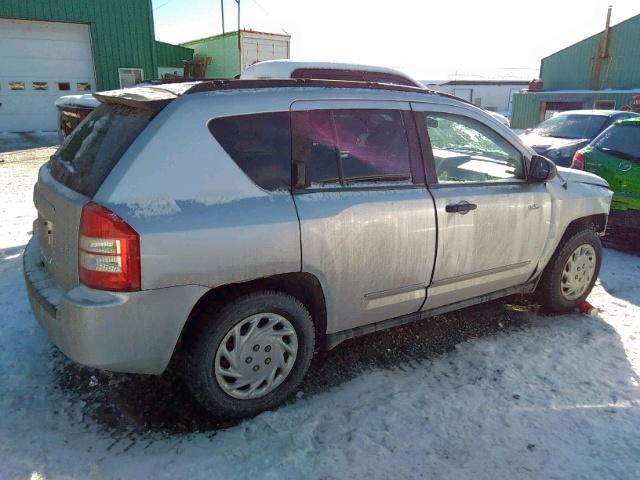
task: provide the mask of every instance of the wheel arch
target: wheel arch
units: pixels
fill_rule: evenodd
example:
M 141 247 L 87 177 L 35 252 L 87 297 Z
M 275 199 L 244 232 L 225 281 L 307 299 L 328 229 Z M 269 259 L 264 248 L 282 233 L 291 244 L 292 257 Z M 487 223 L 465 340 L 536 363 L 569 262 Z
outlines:
M 190 332 L 192 332 L 200 319 L 199 314 L 205 307 L 216 306 L 222 306 L 244 295 L 259 291 L 279 291 L 291 295 L 302 303 L 308 308 L 314 323 L 316 342 L 315 349 L 319 348 L 326 333 L 327 318 L 325 298 L 320 282 L 314 275 L 304 272 L 290 272 L 238 283 L 228 284 L 213 288 L 200 297 L 192 309 L 183 327 L 174 352 L 174 357 L 181 351 Z
M 607 215 L 603 213 L 599 213 L 597 214 L 585 215 L 585 216 L 574 219 L 567 225 L 559 240 L 542 265 L 542 267 L 538 267 L 533 277 L 534 277 L 536 283 L 536 287 L 550 262 L 555 257 L 557 252 L 561 249 L 565 241 L 572 236 L 580 231 L 587 229 L 592 229 L 600 236 L 604 235 L 607 224 Z

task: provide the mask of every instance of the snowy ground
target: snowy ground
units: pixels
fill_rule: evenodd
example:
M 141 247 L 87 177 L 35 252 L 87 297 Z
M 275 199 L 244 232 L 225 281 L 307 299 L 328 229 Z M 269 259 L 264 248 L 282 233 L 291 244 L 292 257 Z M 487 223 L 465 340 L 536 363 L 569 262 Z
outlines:
M 280 409 L 237 424 L 224 424 L 210 418 L 189 398 L 179 380 L 172 373 L 159 378 L 100 373 L 71 364 L 50 345 L 30 312 L 21 273 L 21 252 L 30 235 L 32 217 L 31 190 L 37 168 L 52 149 L 38 149 L 16 159 L 16 153 L 0 155 L 0 439 L 0 479 L 15 479 L 324 478 L 440 478 L 461 479 L 640 478 L 640 258 L 607 249 L 600 280 L 590 299 L 603 312 L 596 318 L 579 315 L 541 316 L 517 299 L 495 303 L 346 343 L 317 359 L 298 397 Z

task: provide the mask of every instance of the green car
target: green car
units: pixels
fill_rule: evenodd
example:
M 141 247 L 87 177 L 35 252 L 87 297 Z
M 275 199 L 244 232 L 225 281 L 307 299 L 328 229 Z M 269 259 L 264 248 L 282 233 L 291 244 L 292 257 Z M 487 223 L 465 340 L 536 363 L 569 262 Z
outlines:
M 594 173 L 608 181 L 611 188 L 614 192 L 611 209 L 625 211 L 638 210 L 632 213 L 640 214 L 640 117 L 617 121 L 599 135 L 586 147 L 576 152 L 571 167 Z

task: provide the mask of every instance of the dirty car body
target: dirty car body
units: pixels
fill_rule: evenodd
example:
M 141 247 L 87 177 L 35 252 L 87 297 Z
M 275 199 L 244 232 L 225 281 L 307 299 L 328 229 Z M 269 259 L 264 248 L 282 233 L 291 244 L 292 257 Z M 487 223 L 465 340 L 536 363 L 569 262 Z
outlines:
M 164 371 L 197 313 L 210 304 L 223 311 L 224 300 L 255 289 L 287 291 L 309 310 L 315 326 L 317 348 L 329 348 L 348 338 L 510 294 L 532 292 L 567 231 L 579 224 L 604 232 L 611 194 L 605 181 L 589 173 L 561 169 L 544 181 L 534 179 L 531 169 L 536 156 L 516 135 L 482 110 L 450 97 L 420 89 L 349 82 L 280 80 L 238 81 L 148 86 L 96 95 L 102 102 L 40 170 L 33 197 L 39 215 L 24 257 L 25 276 L 34 313 L 52 341 L 70 358 L 85 365 L 117 371 L 159 374 Z M 482 142 L 470 146 L 466 138 L 482 138 Z M 471 137 L 458 135 L 469 128 Z M 122 240 L 100 240 L 104 236 Z

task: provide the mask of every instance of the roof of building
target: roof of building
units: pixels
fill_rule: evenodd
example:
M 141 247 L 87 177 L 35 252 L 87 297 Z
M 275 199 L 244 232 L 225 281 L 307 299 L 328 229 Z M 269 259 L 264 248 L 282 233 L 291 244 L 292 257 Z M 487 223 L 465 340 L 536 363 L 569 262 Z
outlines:
M 188 46 L 195 43 L 217 39 L 229 36 L 237 36 L 239 30 L 235 30 L 227 32 L 207 37 L 190 40 L 190 41 L 182 42 L 178 45 L 184 46 Z M 291 38 L 290 34 L 267 32 L 257 31 L 249 29 L 240 29 L 240 32 L 245 33 L 266 35 L 277 36 L 287 38 Z
M 590 36 L 578 41 L 563 48 L 551 54 L 546 57 L 543 57 L 543 61 L 548 58 L 562 52 L 591 39 L 600 35 L 604 32 L 599 30 L 598 32 Z M 633 16 L 622 21 L 614 25 L 610 26 L 611 30 L 621 26 L 633 21 L 640 20 L 640 14 Z

